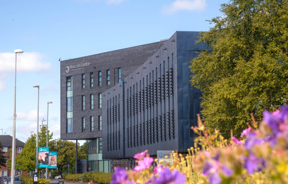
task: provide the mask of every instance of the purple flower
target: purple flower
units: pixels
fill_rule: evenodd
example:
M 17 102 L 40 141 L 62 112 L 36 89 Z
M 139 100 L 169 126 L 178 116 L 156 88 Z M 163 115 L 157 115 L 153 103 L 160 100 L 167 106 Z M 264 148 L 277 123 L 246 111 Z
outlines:
M 241 139 L 245 134 L 247 136 L 250 132 L 251 131 L 251 127 L 248 128 L 244 130 L 243 131 L 241 134 Z
M 221 163 L 219 161 L 219 154 L 217 154 L 213 159 L 212 161 L 207 161 L 206 164 L 203 169 L 203 175 L 207 176 L 211 184 L 217 184 L 221 183 L 222 180 L 219 174 L 222 170 L 222 174 L 227 177 L 228 177 L 232 176 L 233 172 L 234 171 L 225 165 L 221 165 Z
M 163 169 L 159 174 L 159 177 L 156 178 L 154 184 L 180 184 L 185 182 L 186 180 L 186 176 L 178 171 L 178 170 L 175 169 L 175 170 L 171 172 L 169 168 L 167 168 Z
M 137 171 L 141 171 L 150 167 L 152 162 L 154 161 L 153 158 L 149 157 L 145 157 L 143 160 L 139 160 L 138 165 L 134 167 L 134 170 Z
M 122 168 L 117 167 L 115 170 L 115 172 L 112 177 L 112 182 L 111 180 L 110 184 L 126 184 L 130 183 L 128 179 L 128 176 L 126 170 Z
M 232 137 L 232 141 L 237 144 L 239 145 L 243 145 L 243 142 L 242 142 L 237 139 L 238 138 Z
M 249 134 L 248 135 L 245 141 L 245 145 L 246 149 L 251 150 L 249 149 L 255 145 L 259 144 L 263 144 L 264 142 L 264 140 L 260 138 L 257 137 L 256 133 L 252 132 Z
M 154 168 L 154 173 L 155 175 L 162 171 L 163 169 L 163 165 L 158 165 L 158 166 Z
M 146 156 L 147 150 L 144 151 L 140 153 L 137 153 L 136 156 L 135 154 L 133 158 L 137 159 L 139 159 L 137 160 L 142 159 Z
M 256 171 L 261 171 L 262 169 L 262 168 L 266 167 L 266 163 L 262 158 L 258 158 L 254 155 L 251 152 L 248 157 L 247 157 L 245 161 L 244 166 L 247 170 L 248 173 L 251 174 L 255 172 Z

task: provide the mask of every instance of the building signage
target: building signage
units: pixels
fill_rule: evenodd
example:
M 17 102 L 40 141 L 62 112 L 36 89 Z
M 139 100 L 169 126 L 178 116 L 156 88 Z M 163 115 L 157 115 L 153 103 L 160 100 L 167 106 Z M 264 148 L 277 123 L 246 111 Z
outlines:
M 90 62 L 84 62 L 86 63 L 82 63 L 73 65 L 69 65 L 65 67 L 65 72 L 68 73 L 72 71 L 80 70 L 81 69 L 85 67 L 90 66 Z
M 39 147 L 38 150 L 38 165 L 39 163 L 38 167 L 40 168 L 44 168 L 49 167 L 48 162 L 49 151 L 49 147 Z
M 49 154 L 49 169 L 57 169 L 57 151 L 50 151 Z M 69 169 L 69 165 L 68 163 L 68 167 Z
M 157 150 L 157 155 L 158 163 L 160 163 L 160 161 L 170 163 L 170 154 L 174 151 L 172 150 Z

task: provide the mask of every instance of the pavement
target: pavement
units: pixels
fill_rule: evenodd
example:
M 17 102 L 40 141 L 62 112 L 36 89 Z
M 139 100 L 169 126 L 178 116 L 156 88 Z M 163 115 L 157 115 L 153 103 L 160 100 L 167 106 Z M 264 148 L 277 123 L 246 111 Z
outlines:
M 50 183 L 59 183 L 59 181 L 64 181 L 64 184 L 88 184 L 88 182 L 76 181 L 71 181 L 60 179 L 52 179 Z

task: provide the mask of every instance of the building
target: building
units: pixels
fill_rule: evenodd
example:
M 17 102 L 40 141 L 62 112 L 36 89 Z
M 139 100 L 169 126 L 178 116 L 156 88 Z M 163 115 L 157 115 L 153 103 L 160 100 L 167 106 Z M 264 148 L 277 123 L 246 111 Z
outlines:
M 159 42 L 123 49 L 72 59 L 60 61 L 61 84 L 61 140 L 88 140 L 88 170 L 93 171 L 101 171 L 110 172 L 110 160 L 102 160 L 102 93 L 118 83 L 121 83 L 122 79 L 126 77 L 140 66 L 160 48 L 165 41 L 161 41 Z
M 4 157 L 8 158 L 7 159 L 6 166 L 8 162 L 8 159 L 12 159 L 10 157 L 10 153 L 12 156 L 12 136 L 8 135 L 0 135 L 0 140 L 2 144 L 2 152 L 4 152 Z M 16 145 L 16 151 L 17 149 L 16 155 L 19 155 L 24 147 L 25 143 L 17 139 L 15 139 Z M 11 176 L 11 170 L 9 170 L 8 166 L 4 167 L 0 166 L 0 176 Z M 18 176 L 24 175 L 28 175 L 29 174 L 24 171 L 16 170 L 16 171 L 15 175 Z
M 190 127 L 197 125 L 197 115 L 200 111 L 200 91 L 191 86 L 189 81 L 192 74 L 189 69 L 190 61 L 206 48 L 205 44 L 197 43 L 199 32 L 187 32 L 177 31 L 171 38 L 158 42 L 114 51 L 61 61 L 61 139 L 68 140 L 88 140 L 88 170 L 110 172 L 112 168 L 118 164 L 127 167 L 133 167 L 134 163 L 133 156 L 137 153 L 147 149 L 150 155 L 156 157 L 159 150 L 176 150 L 180 152 L 187 152 L 187 148 L 192 147 L 195 136 Z
M 121 165 L 126 165 L 129 167 L 134 167 L 133 157 L 135 154 L 148 149 L 150 155 L 157 157 L 157 151 L 162 150 L 176 150 L 179 152 L 186 152 L 194 143 L 195 134 L 190 127 L 197 125 L 197 114 L 200 113 L 200 98 L 201 94 L 199 90 L 191 86 L 189 81 L 192 74 L 189 68 L 191 60 L 199 54 L 202 50 L 206 49 L 206 45 L 202 43 L 194 44 L 198 40 L 199 32 L 176 32 L 171 38 L 163 42 L 162 46 L 141 65 L 119 83 L 104 92 L 102 99 L 103 143 L 103 159 L 113 159 L 112 166 L 119 165 L 119 160 L 125 161 Z

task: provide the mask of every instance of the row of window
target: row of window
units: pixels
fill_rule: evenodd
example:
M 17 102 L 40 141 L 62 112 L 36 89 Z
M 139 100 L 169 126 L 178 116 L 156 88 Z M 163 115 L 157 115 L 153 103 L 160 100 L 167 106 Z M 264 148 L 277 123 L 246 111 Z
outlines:
M 102 108 L 102 94 L 100 93 L 98 93 L 98 108 Z M 90 94 L 90 109 L 94 109 L 94 95 L 92 94 Z M 86 108 L 86 99 L 85 95 L 82 95 L 82 110 L 85 110 Z
M 8 147 L 2 147 L 2 152 L 8 152 Z M 17 147 L 17 153 L 21 153 L 22 151 L 22 147 Z
M 95 130 L 95 126 L 94 117 L 92 116 L 90 116 L 90 131 L 94 131 Z M 102 129 L 102 117 L 100 114 L 98 117 L 98 129 L 96 130 L 101 131 Z M 82 117 L 82 132 L 85 132 L 86 130 L 86 118 L 84 117 Z
M 110 69 L 107 69 L 106 72 L 106 85 L 110 85 L 111 77 L 111 73 Z M 90 88 L 93 88 L 94 86 L 94 73 L 92 72 L 90 72 Z M 102 71 L 98 71 L 98 86 L 102 86 Z M 82 74 L 82 88 L 83 90 L 86 86 L 86 75 L 84 74 Z M 119 68 L 117 69 L 118 77 L 118 83 L 120 83 L 122 79 L 121 78 L 121 68 Z

